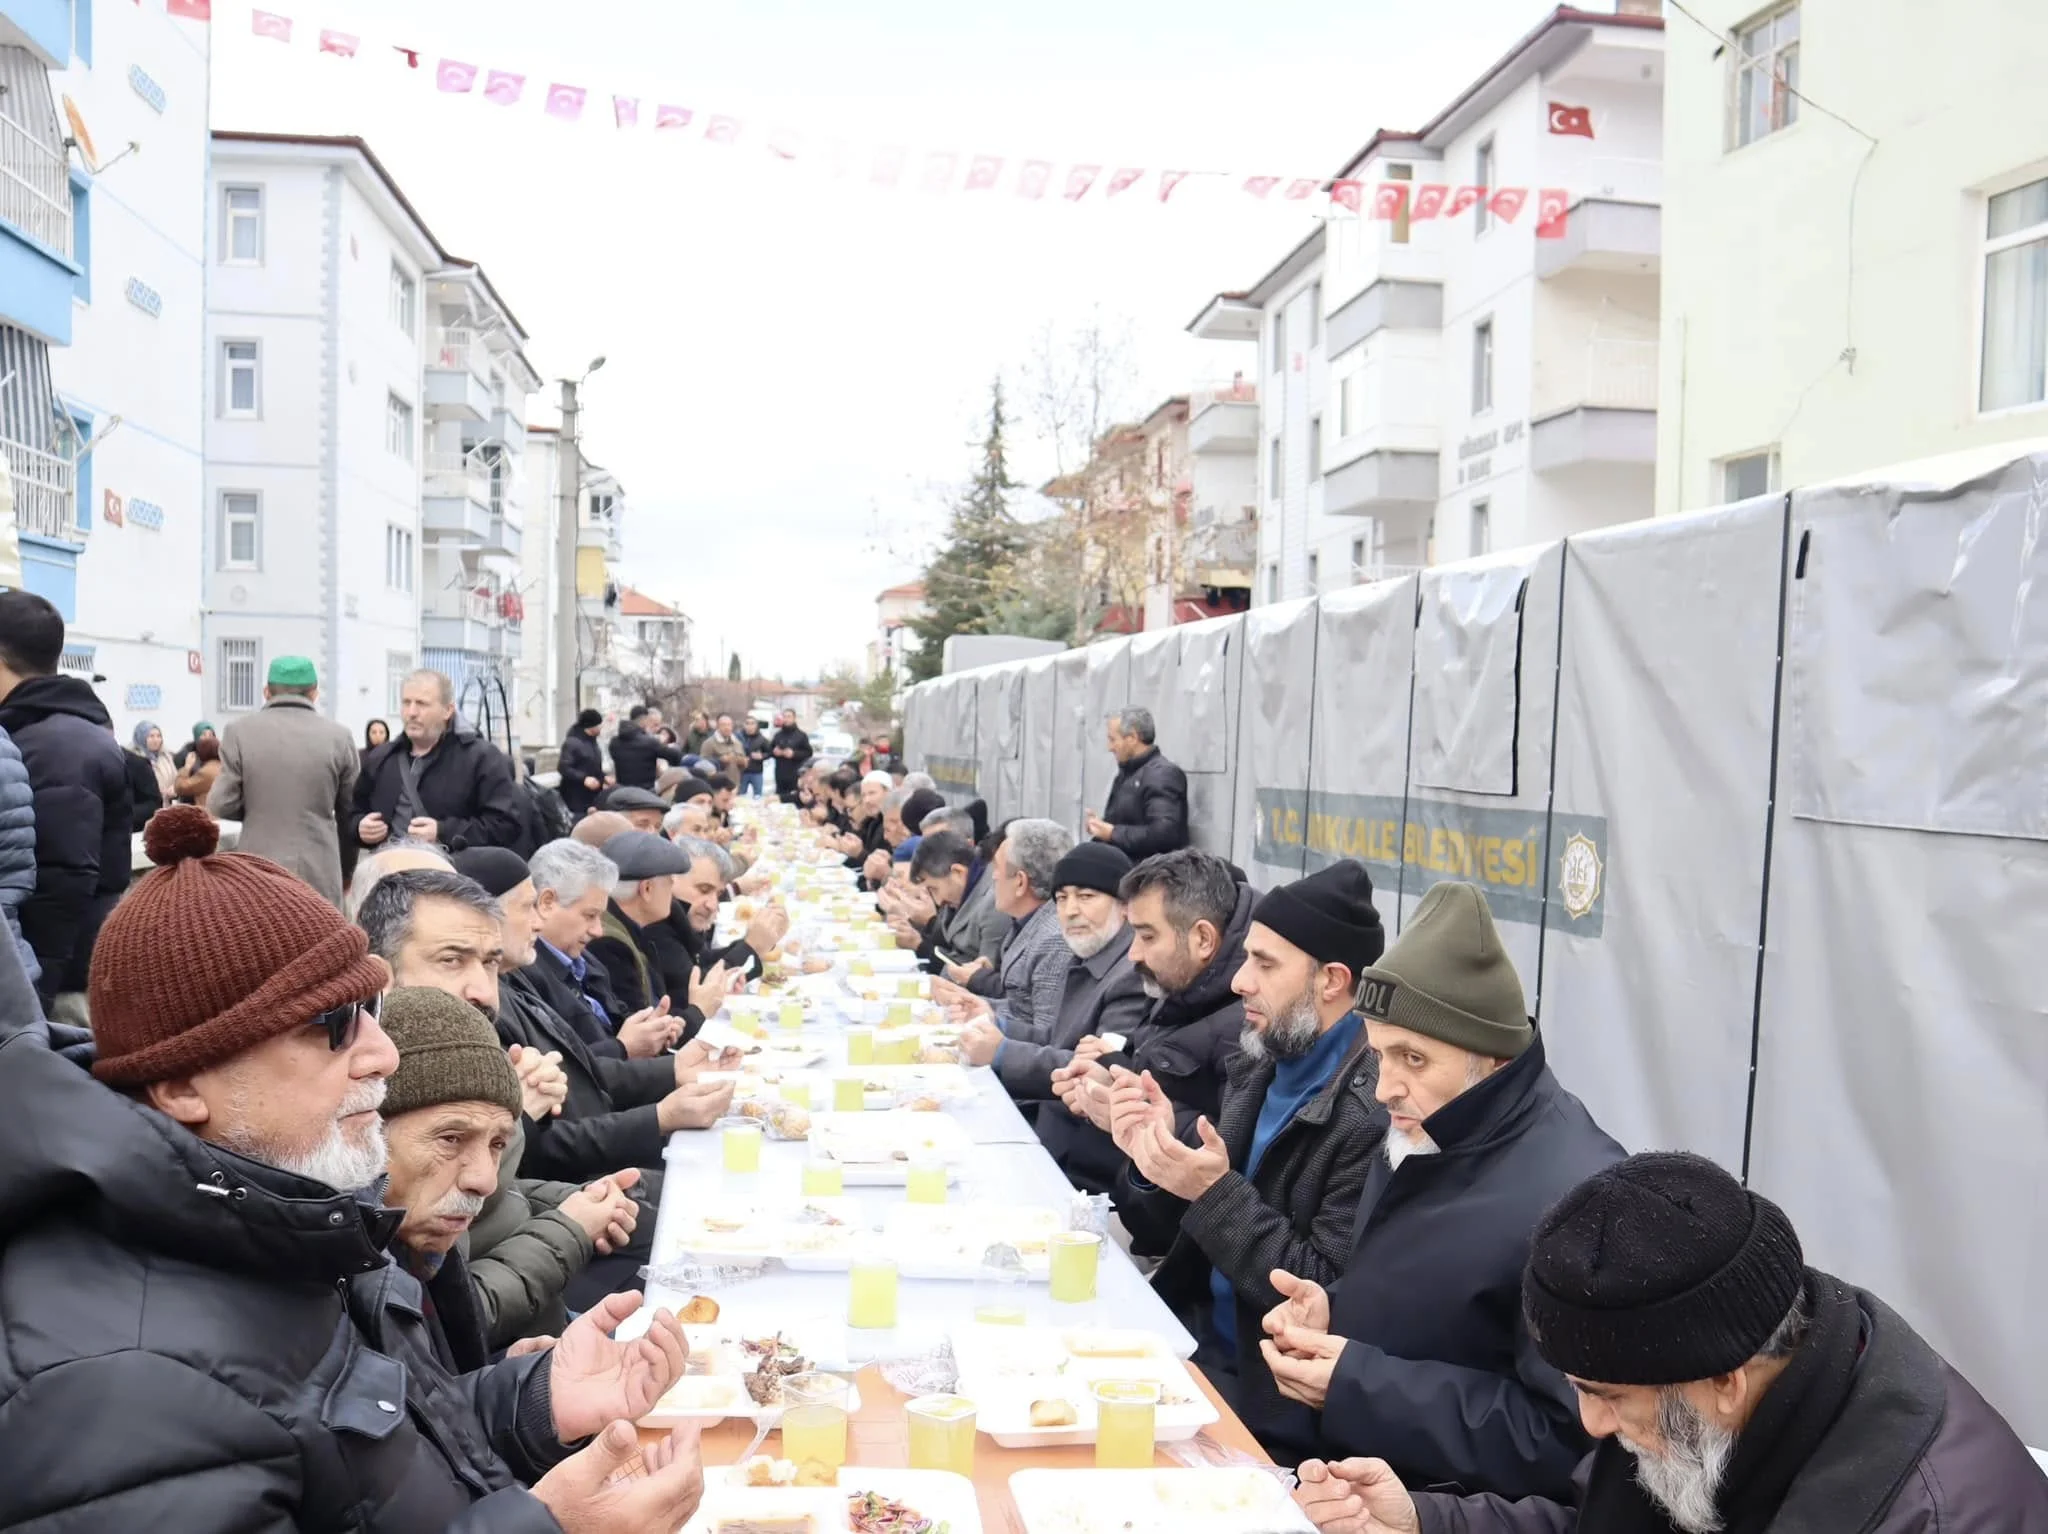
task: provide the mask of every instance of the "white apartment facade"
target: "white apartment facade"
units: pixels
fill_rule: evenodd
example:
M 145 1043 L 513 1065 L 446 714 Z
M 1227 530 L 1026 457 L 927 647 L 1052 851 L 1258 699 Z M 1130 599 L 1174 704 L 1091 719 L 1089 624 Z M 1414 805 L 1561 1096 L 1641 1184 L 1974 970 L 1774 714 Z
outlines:
M 1242 371 L 1227 384 L 1204 386 L 1191 392 L 1187 440 L 1192 488 L 1184 563 L 1193 584 L 1214 608 L 1225 611 L 1249 602 L 1258 561 L 1259 414 L 1257 389 Z
M 197 385 L 203 352 L 209 31 L 151 9 L 92 0 L 0 0 L 0 441 L 13 485 L 22 586 L 52 600 L 68 622 L 64 670 L 93 678 L 123 742 L 143 720 L 159 723 L 175 743 L 204 712 L 199 604 L 203 523 L 203 401 Z
M 876 598 L 877 616 L 876 636 L 869 644 L 869 671 L 872 677 L 891 671 L 900 681 L 904 676 L 910 658 L 921 645 L 910 624 L 927 614 L 927 590 L 923 580 L 913 580 L 884 589 Z
M 1256 602 L 1289 599 L 1407 569 L 1650 515 L 1654 480 L 1663 24 L 1650 0 L 1626 0 L 1612 16 L 1558 8 L 1420 132 L 1377 134 L 1338 174 L 1364 183 L 1529 188 L 1529 200 L 1514 221 L 1471 210 L 1455 218 L 1333 218 L 1317 227 L 1248 291 L 1218 295 L 1189 328 L 1206 339 L 1259 344 L 1259 522 Z M 1563 239 L 1537 239 L 1536 193 L 1565 188 L 1570 201 Z M 1584 112 L 1594 136 L 1554 131 L 1553 104 Z
M 1678 512 L 1971 447 L 2048 434 L 2048 95 L 2039 88 L 2040 61 L 2048 55 L 2048 9 L 2029 0 L 1984 0 L 1938 13 L 1897 0 L 1806 0 L 1760 8 L 1750 0 L 1697 0 L 1688 7 L 1720 37 L 1675 18 L 1665 117 L 1667 262 L 1661 352 L 1662 396 L 1673 404 L 1659 418 L 1658 512 Z
M 535 387 L 517 322 L 478 267 L 448 255 L 362 140 L 217 132 L 213 137 L 205 397 L 208 411 L 205 649 L 211 716 L 226 719 L 260 706 L 263 675 L 277 654 L 308 655 L 321 672 L 323 710 L 356 729 L 372 718 L 395 719 L 403 675 L 432 664 L 456 681 L 466 715 L 479 719 L 488 699 L 502 744 L 504 703 L 483 679 L 512 677 L 522 625 L 517 599 L 525 397 Z

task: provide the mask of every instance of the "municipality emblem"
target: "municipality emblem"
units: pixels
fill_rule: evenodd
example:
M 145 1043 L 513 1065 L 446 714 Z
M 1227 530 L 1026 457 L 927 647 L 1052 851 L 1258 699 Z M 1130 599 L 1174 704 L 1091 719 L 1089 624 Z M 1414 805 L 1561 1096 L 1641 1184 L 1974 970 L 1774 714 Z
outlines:
M 1560 859 L 1560 890 L 1564 906 L 1569 916 L 1576 920 L 1588 916 L 1600 897 L 1603 868 L 1594 842 L 1582 833 L 1575 833 L 1566 842 Z

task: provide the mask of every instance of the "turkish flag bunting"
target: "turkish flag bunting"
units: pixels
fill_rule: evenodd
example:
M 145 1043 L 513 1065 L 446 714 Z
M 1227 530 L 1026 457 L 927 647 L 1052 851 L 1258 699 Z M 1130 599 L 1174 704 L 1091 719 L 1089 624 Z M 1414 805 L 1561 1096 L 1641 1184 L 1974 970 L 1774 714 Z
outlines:
M 1289 183 L 1284 193 L 1284 197 L 1289 200 L 1305 200 L 1317 190 L 1320 183 L 1315 180 L 1303 178 L 1295 180 Z
M 252 10 L 252 31 L 254 35 L 288 43 L 291 38 L 293 23 L 291 18 L 261 10 Z
M 907 151 L 899 146 L 879 149 L 873 159 L 870 179 L 873 184 L 888 187 L 895 187 L 899 182 L 907 160 Z
M 1347 209 L 1353 213 L 1360 213 L 1362 205 L 1363 183 L 1356 180 L 1340 180 L 1332 181 L 1330 189 L 1331 200 L 1334 205 Z
M 693 112 L 690 108 L 671 105 L 657 105 L 654 125 L 657 130 L 688 128 L 693 118 Z
M 1027 160 L 1021 168 L 1016 195 L 1031 200 L 1042 199 L 1048 184 L 1053 167 L 1050 163 L 1040 160 Z
M 568 121 L 575 121 L 580 119 L 586 100 L 585 88 L 557 83 L 550 85 L 545 105 L 546 114 Z
M 360 39 L 353 35 L 330 30 L 322 30 L 319 39 L 319 52 L 346 58 L 353 58 L 358 50 Z
M 1435 218 L 1442 211 L 1449 189 L 1443 184 L 1428 184 L 1417 187 L 1411 210 L 1411 219 L 1420 220 Z
M 493 69 L 488 75 L 483 93 L 486 100 L 501 106 L 512 106 L 520 100 L 525 80 L 523 75 Z
M 795 160 L 802 150 L 802 135 L 796 132 L 785 129 L 783 130 L 771 130 L 767 142 L 767 146 L 770 152 L 785 160 Z
M 458 93 L 467 93 L 471 91 L 478 73 L 478 66 L 449 59 L 443 59 L 437 64 L 436 77 L 437 88 L 443 92 Z
M 1280 178 L 1271 176 L 1254 176 L 1245 181 L 1243 189 L 1255 198 L 1264 199 L 1278 186 Z
M 1548 107 L 1548 130 L 1552 135 L 1582 136 L 1592 140 L 1595 136 L 1590 109 L 1582 106 L 1571 106 L 1552 101 Z
M 1106 189 L 1106 195 L 1112 197 L 1126 191 L 1142 178 L 1145 172 L 1140 168 L 1121 168 L 1112 175 Z
M 1374 187 L 1372 218 L 1380 220 L 1397 220 L 1406 210 L 1409 188 L 1407 184 L 1396 182 L 1385 182 Z
M 1103 167 L 1097 165 L 1078 165 L 1070 168 L 1063 196 L 1068 200 L 1078 201 L 1084 197 L 1100 174 Z
M 1190 173 L 1186 171 L 1162 171 L 1160 179 L 1159 200 L 1163 203 L 1169 199 L 1172 193 L 1187 177 Z
M 201 21 L 211 21 L 211 0 L 167 0 L 167 13 L 173 17 Z
M 637 127 L 639 116 L 639 98 L 630 98 L 614 95 L 615 127 L 626 129 Z
M 1566 234 L 1569 194 L 1564 188 L 1545 188 L 1538 195 L 1536 237 L 1547 239 L 1563 238 Z
M 1494 217 L 1505 223 L 1514 223 L 1527 199 L 1527 189 L 1518 187 L 1496 189 L 1488 200 L 1489 210 Z
M 957 156 L 949 152 L 933 152 L 927 156 L 922 179 L 922 189 L 928 193 L 942 193 L 950 189 L 957 162 Z
M 417 70 L 419 66 L 420 55 L 418 50 L 405 47 L 401 45 L 393 45 L 393 51 L 400 52 L 405 58 L 408 69 Z
M 722 145 L 732 145 L 738 138 L 742 129 L 739 120 L 728 115 L 714 114 L 708 121 L 705 136 L 707 142 Z
M 971 161 L 964 188 L 969 191 L 990 189 L 995 185 L 1004 163 L 1001 156 L 977 155 Z
M 1453 189 L 1444 210 L 1444 217 L 1455 217 L 1467 211 L 1487 195 L 1488 189 L 1483 187 L 1463 186 Z

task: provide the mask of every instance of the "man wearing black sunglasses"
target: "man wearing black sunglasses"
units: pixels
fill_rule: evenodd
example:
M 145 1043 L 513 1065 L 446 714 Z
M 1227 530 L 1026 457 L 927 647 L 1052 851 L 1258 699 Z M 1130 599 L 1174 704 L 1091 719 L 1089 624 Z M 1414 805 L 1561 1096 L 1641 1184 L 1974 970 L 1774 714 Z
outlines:
M 147 1522 L 169 1530 L 326 1527 L 338 1516 L 363 1531 L 609 1530 L 669 1534 L 694 1512 L 703 1482 L 693 1437 L 672 1437 L 642 1451 L 631 1427 L 681 1374 L 687 1347 L 666 1311 L 632 1344 L 609 1335 L 639 1307 L 638 1294 L 614 1295 L 571 1324 L 551 1350 L 458 1374 L 475 1341 L 459 1346 L 415 1275 L 392 1263 L 385 1249 L 405 1216 L 351 1191 L 380 1176 L 386 1159 L 378 1109 L 399 1059 L 373 1004 L 389 976 L 362 936 L 308 886 L 260 858 L 212 854 L 219 830 L 201 809 L 174 806 L 153 819 L 145 840 L 156 869 L 118 906 L 101 931 L 90 978 L 94 1034 L 18 1022 L 25 983 L 8 945 L 0 944 L 0 1419 L 8 1423 L 0 1528 L 48 1521 L 88 1529 Z M 92 1432 L 118 1402 L 118 1432 Z

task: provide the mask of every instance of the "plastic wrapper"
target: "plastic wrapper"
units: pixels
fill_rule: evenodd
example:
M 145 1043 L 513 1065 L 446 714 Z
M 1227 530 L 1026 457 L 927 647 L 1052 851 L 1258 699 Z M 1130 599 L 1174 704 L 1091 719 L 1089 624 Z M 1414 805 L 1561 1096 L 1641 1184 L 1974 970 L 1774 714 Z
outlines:
M 811 1124 L 810 1111 L 800 1106 L 778 1099 L 750 1098 L 735 1104 L 734 1113 L 761 1124 L 766 1138 L 781 1141 L 808 1140 Z
M 1075 1231 L 1091 1232 L 1108 1240 L 1110 1233 L 1111 1202 L 1108 1196 L 1074 1193 L 1069 1206 L 1068 1229 Z
M 1278 1483 L 1291 1493 L 1299 1482 L 1292 1471 L 1220 1442 L 1204 1431 L 1189 1439 L 1157 1445 L 1159 1449 L 1181 1466 L 1192 1469 L 1221 1468 L 1255 1468 L 1271 1474 Z
M 656 1287 L 682 1292 L 712 1294 L 750 1282 L 782 1266 L 770 1259 L 716 1262 L 684 1258 L 661 1263 L 649 1263 L 639 1270 L 644 1289 Z
M 958 1385 L 958 1368 L 949 1344 L 942 1344 L 939 1349 L 900 1359 L 883 1361 L 878 1365 L 883 1378 L 894 1388 L 910 1397 L 955 1393 Z

